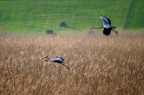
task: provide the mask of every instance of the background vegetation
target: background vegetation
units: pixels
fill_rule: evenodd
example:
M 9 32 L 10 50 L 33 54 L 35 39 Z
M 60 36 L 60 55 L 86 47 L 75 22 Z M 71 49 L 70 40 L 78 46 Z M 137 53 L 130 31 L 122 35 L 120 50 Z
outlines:
M 144 5 L 144 1 L 142 0 L 0 0 L 0 28 L 4 30 L 12 32 L 25 33 L 46 33 L 44 32 L 48 29 L 52 29 L 56 32 L 67 31 L 74 31 L 78 32 L 85 31 L 90 28 L 94 26 L 99 26 L 103 23 L 102 22 L 99 17 L 101 14 L 110 18 L 115 26 L 119 29 L 124 29 L 122 28 L 129 29 L 143 29 L 144 25 L 144 20 L 142 20 L 144 16 L 144 11 L 143 7 Z M 65 21 L 69 28 L 61 28 L 59 25 L 61 21 Z
M 61 36 L 53 37 L 36 37 L 32 36 L 28 37 L 0 37 L 4 40 L 0 40 L 0 86 L 0 94 L 3 95 L 37 95 L 37 94 L 42 95 L 143 95 L 144 93 L 144 43 L 143 41 L 144 39 L 142 35 L 124 35 L 126 36 L 112 37 L 107 38 L 103 37 L 91 37 L 85 36 L 81 37 L 75 36 L 71 37 L 65 36 L 59 37 Z M 45 62 L 42 58 L 47 55 L 52 58 L 57 56 L 61 56 L 65 58 L 65 63 L 71 68 L 68 70 L 64 67 L 58 64 Z
M 144 5 L 143 0 L 0 0 L 0 95 L 144 95 L 144 37 L 143 31 L 144 23 L 143 19 L 144 15 L 143 13 L 144 11 L 143 7 Z M 92 31 L 89 31 L 90 35 L 83 33 L 81 34 L 80 32 L 88 31 L 92 26 L 100 26 L 103 22 L 98 18 L 101 14 L 106 16 L 110 18 L 115 26 L 120 30 L 118 36 L 112 32 L 110 36 L 107 37 L 102 35 L 102 33 L 96 33 Z M 59 64 L 45 62 L 42 58 L 47 55 L 52 58 L 57 56 L 65 58 L 65 62 L 71 68 L 68 70 Z M 62 35 L 60 34 L 53 36 L 42 36 L 34 35 L 36 36 L 29 35 L 30 33 L 34 34 L 43 34 L 49 29 L 53 30 L 58 33 L 64 32 L 65 34 Z M 64 20 L 68 26 L 67 28 L 63 28 L 58 25 Z M 21 35 L 10 35 L 11 33 L 28 34 L 27 36 Z M 74 35 L 70 34 L 65 32 L 75 32 Z M 142 32 L 137 32 L 140 28 Z M 129 29 L 132 33 L 128 33 Z M 12 32 L 8 33 L 4 31 Z M 123 29 L 128 29 L 124 31 Z

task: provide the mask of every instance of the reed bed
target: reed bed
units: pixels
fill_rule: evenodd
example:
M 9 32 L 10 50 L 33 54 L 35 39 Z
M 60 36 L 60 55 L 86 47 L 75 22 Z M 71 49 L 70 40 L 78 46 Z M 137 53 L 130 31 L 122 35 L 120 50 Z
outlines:
M 44 36 L 35 36 L 23 37 L 5 36 L 0 38 L 0 95 L 144 95 L 144 38 L 141 36 L 130 36 L 106 37 L 70 36 L 58 36 L 54 37 Z M 71 68 L 68 70 L 62 66 L 58 64 L 46 62 L 41 58 L 47 55 L 52 58 L 57 56 L 61 56 L 65 58 L 65 63 Z

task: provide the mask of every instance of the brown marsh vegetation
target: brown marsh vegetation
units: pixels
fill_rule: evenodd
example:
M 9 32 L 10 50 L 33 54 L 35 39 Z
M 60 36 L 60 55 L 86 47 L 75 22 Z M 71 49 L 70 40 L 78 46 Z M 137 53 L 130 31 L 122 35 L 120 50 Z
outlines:
M 144 40 L 143 36 L 135 35 L 130 36 L 102 37 L 89 37 L 67 36 L 45 37 L 39 36 L 41 37 L 35 36 L 27 37 L 1 36 L 0 41 L 0 95 L 61 95 L 144 95 Z M 42 56 L 43 57 L 47 55 L 50 57 L 61 56 L 65 58 L 66 64 L 70 66 L 70 70 L 68 70 L 62 66 L 58 64 L 49 63 L 42 60 Z

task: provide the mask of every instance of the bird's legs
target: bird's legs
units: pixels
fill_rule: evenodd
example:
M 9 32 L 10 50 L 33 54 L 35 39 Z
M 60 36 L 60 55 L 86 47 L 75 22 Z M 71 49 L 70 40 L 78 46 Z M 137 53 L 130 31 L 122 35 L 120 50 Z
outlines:
M 117 31 L 113 29 L 111 30 L 116 33 L 118 36 L 118 31 Z
M 69 66 L 65 65 L 65 63 L 61 64 L 68 69 L 69 70 L 70 70 Z

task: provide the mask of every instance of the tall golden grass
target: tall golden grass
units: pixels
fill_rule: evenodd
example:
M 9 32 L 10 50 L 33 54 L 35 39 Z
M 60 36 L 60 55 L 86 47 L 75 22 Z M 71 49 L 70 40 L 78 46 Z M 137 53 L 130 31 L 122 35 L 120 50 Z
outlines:
M 108 37 L 84 37 L 73 36 L 41 37 L 35 36 L 23 37 L 5 36 L 0 38 L 0 95 L 144 95 L 144 40 L 143 36 L 118 36 L 112 37 L 114 36 Z M 41 58 L 47 55 L 52 58 L 57 56 L 61 56 L 65 58 L 65 63 L 71 68 L 68 70 L 62 66 L 58 64 L 46 62 Z

